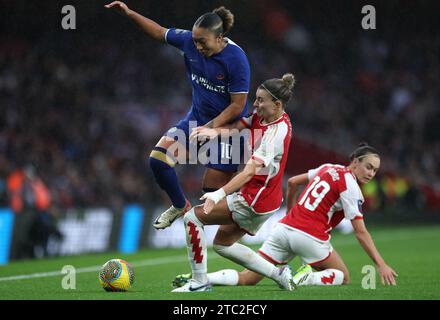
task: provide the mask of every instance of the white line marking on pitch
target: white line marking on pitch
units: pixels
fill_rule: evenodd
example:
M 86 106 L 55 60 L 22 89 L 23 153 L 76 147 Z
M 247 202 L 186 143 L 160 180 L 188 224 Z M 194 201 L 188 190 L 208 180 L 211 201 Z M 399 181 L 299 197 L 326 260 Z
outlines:
M 173 257 L 168 257 L 137 261 L 130 263 L 133 267 L 139 267 L 159 265 L 170 263 L 185 262 L 189 258 L 186 256 L 171 256 Z M 41 273 L 37 273 L 4 277 L 0 278 L 0 282 L 4 281 L 23 280 L 25 279 L 40 278 L 58 276 L 64 275 L 59 271 L 54 271 Z M 102 266 L 92 266 L 90 267 L 76 268 L 76 274 L 81 273 L 96 272 L 100 270 Z M 220 258 L 220 256 L 214 256 L 209 258 L 210 260 Z
M 188 260 L 187 256 L 172 256 L 168 257 L 137 261 L 130 264 L 134 267 L 139 267 L 159 265 L 170 263 L 184 262 Z M 4 277 L 0 278 L 0 282 L 5 281 L 9 281 L 48 277 L 59 276 L 64 275 L 59 271 L 54 271 L 41 273 L 37 273 Z M 385 242 L 390 241 L 394 241 L 409 240 L 408 236 L 403 234 L 399 234 L 396 236 L 388 235 L 375 239 L 375 243 Z M 335 241 L 335 247 L 349 246 L 359 244 L 354 237 L 349 239 L 342 239 Z M 100 270 L 102 266 L 92 266 L 90 267 L 76 268 L 76 273 L 82 273 L 95 272 Z M 420 235 L 418 236 L 412 236 L 411 239 L 420 238 L 425 238 L 430 236 L 428 235 Z M 216 255 L 209 257 L 209 260 L 221 258 L 221 256 Z

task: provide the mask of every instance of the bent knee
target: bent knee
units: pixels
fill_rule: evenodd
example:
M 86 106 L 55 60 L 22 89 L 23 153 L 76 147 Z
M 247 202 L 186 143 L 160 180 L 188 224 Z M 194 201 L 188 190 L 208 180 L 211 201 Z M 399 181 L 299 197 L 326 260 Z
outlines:
M 183 220 L 185 225 L 186 225 L 190 222 L 196 222 L 201 224 L 204 225 L 204 223 L 200 218 L 200 210 L 202 210 L 198 207 L 192 207 L 191 209 L 186 212 L 183 216 Z

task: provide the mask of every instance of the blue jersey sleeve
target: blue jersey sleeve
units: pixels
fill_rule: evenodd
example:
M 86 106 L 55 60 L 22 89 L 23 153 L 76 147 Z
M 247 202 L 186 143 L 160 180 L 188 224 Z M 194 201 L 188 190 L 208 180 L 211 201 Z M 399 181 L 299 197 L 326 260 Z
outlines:
M 174 28 L 169 28 L 165 35 L 165 41 L 169 44 L 179 49 L 180 50 L 184 51 L 185 45 L 188 41 L 192 41 L 192 35 L 191 31 L 187 30 L 180 29 Z
M 250 86 L 250 68 L 249 63 L 245 55 L 243 54 L 234 59 L 234 64 L 231 64 L 230 69 L 230 74 L 229 93 L 248 93 Z

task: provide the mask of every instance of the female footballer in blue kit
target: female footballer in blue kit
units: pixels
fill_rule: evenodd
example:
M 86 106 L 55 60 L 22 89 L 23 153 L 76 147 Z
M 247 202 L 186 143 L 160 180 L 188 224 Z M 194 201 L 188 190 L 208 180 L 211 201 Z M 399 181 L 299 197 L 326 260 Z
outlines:
M 168 195 L 173 205 L 158 217 L 153 224 L 156 229 L 163 229 L 171 225 L 173 221 L 191 208 L 190 203 L 185 197 L 174 169 L 177 159 L 185 159 L 188 155 L 190 128 L 195 121 L 197 126 L 203 126 L 209 128 L 214 128 L 222 126 L 237 120 L 247 113 L 247 96 L 250 84 L 250 69 L 248 60 L 243 50 L 236 44 L 224 36 L 233 27 L 234 17 L 230 11 L 223 7 L 218 8 L 199 17 L 193 25 L 192 31 L 173 28 L 167 29 L 128 8 L 126 4 L 120 1 L 115 1 L 105 6 L 109 9 L 114 9 L 133 20 L 147 35 L 156 40 L 170 44 L 183 52 L 188 77 L 192 86 L 192 105 L 186 117 L 165 133 L 156 145 L 149 157 L 149 163 L 158 184 Z M 219 157 L 215 163 L 208 163 L 203 179 L 203 192 L 210 192 L 214 191 L 226 184 L 232 177 L 237 170 L 238 164 L 232 164 L 230 159 L 221 158 L 223 152 L 218 152 Z M 180 130 L 186 135 L 184 152 L 176 148 L 175 133 Z M 230 164 L 223 164 L 227 160 Z

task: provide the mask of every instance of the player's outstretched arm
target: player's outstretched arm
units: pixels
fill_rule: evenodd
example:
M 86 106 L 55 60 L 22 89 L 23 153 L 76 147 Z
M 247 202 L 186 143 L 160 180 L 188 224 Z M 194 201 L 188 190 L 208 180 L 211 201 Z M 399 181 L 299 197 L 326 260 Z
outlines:
M 126 16 L 130 18 L 135 24 L 149 36 L 154 39 L 165 43 L 165 34 L 167 29 L 161 26 L 157 23 L 151 20 L 128 8 L 128 7 L 124 2 L 120 1 L 114 1 L 104 6 L 105 8 L 114 10 L 121 14 Z
M 206 200 L 204 206 L 204 210 L 205 214 L 209 214 L 217 203 L 227 195 L 232 193 L 239 189 L 244 185 L 251 180 L 254 175 L 256 174 L 257 170 L 263 166 L 263 164 L 252 159 L 250 159 L 243 170 L 233 178 L 225 185 L 221 188 L 214 192 L 205 193 L 199 200 Z
M 395 279 L 398 275 L 392 268 L 387 265 L 381 256 L 376 248 L 371 236 L 366 228 L 365 224 L 363 219 L 353 219 L 352 223 L 356 236 L 356 237 L 363 248 L 370 257 L 374 262 L 380 275 L 382 284 L 392 285 L 396 285 L 396 281 Z
M 224 186 L 223 187 L 224 190 L 226 194 L 230 194 L 234 192 L 239 189 L 252 179 L 257 172 L 257 170 L 263 167 L 262 163 L 251 158 L 247 163 L 242 171 L 239 173 Z
M 307 184 L 309 182 L 308 173 L 302 173 L 304 174 L 297 175 L 290 178 L 289 177 L 287 188 L 286 196 L 287 208 L 287 212 L 291 211 L 290 210 L 294 205 L 296 203 L 298 190 L 299 186 Z

